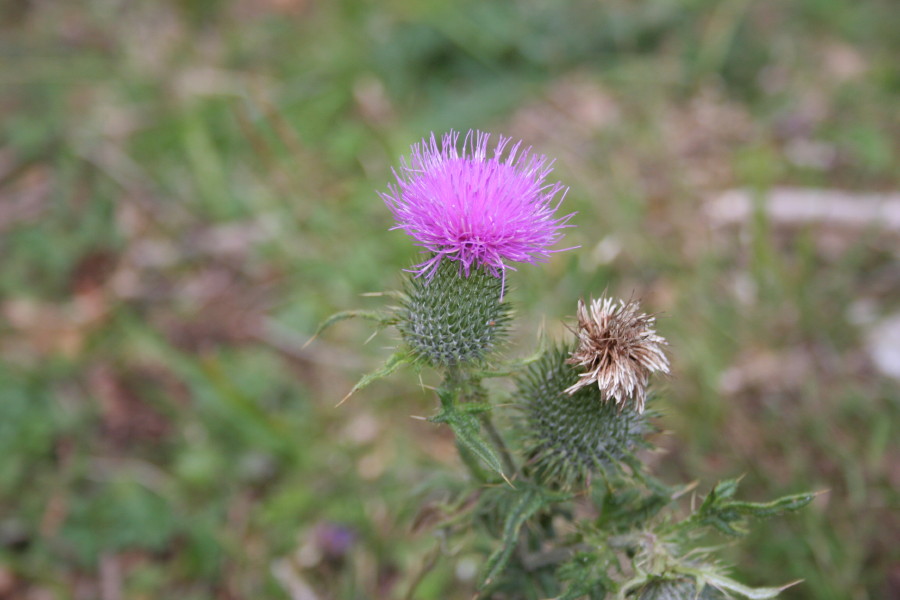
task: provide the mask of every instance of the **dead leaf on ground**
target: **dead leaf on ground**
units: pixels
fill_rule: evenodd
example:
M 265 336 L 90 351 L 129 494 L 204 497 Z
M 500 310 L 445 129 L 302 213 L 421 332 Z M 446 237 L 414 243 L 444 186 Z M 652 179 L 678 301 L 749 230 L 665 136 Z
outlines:
M 86 382 L 90 391 L 99 403 L 104 434 L 116 447 L 125 447 L 142 442 L 157 442 L 172 431 L 172 423 L 155 403 L 160 401 L 149 396 L 156 393 L 167 402 L 178 404 L 186 400 L 187 394 L 186 387 L 169 372 L 161 368 L 134 366 L 129 370 L 123 370 L 106 363 L 99 363 L 89 370 Z
M 48 204 L 52 187 L 52 182 L 49 169 L 41 164 L 27 169 L 13 181 L 5 183 L 0 189 L 0 233 L 6 232 L 16 226 L 33 223 L 42 215 Z
M 3 350 L 25 357 L 44 356 L 57 354 L 71 358 L 77 356 L 81 351 L 90 333 L 97 329 L 108 314 L 108 305 L 103 295 L 95 293 L 85 293 L 66 303 L 57 304 L 44 302 L 28 298 L 14 298 L 0 305 L 0 313 L 12 328 L 16 335 L 7 337 L 3 341 Z

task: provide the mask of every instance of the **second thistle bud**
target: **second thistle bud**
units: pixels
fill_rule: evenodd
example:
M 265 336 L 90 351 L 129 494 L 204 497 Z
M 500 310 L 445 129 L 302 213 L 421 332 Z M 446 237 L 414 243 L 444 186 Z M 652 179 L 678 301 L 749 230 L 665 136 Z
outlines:
M 510 317 L 509 304 L 501 300 L 501 280 L 480 269 L 472 269 L 468 277 L 461 273 L 458 264 L 451 261 L 442 261 L 431 278 L 413 276 L 408 282 L 405 299 L 399 313 L 398 327 L 405 342 L 419 359 L 433 367 L 442 367 L 483 363 L 505 335 Z
M 631 406 L 619 407 L 603 401 L 601 391 L 595 386 L 583 387 L 570 394 L 565 391 L 578 380 L 578 373 L 567 362 L 569 347 L 557 347 L 547 352 L 520 376 L 518 382 L 518 402 L 523 413 L 528 452 L 536 476 L 543 481 L 564 487 L 581 484 L 588 480 L 591 472 L 604 469 L 623 459 L 636 449 L 646 444 L 644 436 L 653 430 L 647 413 L 641 413 Z

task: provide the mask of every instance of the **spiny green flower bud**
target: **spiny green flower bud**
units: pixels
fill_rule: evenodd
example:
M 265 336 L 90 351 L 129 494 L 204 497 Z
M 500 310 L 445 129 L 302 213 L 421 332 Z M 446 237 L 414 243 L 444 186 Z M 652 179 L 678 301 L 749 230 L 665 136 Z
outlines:
M 501 300 L 501 280 L 479 268 L 473 268 L 467 276 L 460 272 L 460 266 L 452 261 L 441 261 L 431 278 L 411 276 L 406 287 L 406 297 L 398 314 L 398 327 L 404 340 L 419 359 L 433 367 L 445 367 L 469 363 L 482 364 L 505 334 L 510 318 L 509 304 Z
M 639 412 L 632 406 L 617 406 L 604 400 L 602 393 L 596 386 L 586 386 L 571 392 L 565 391 L 578 382 L 579 372 L 567 362 L 572 348 L 559 346 L 550 350 L 528 368 L 518 379 L 518 401 L 524 415 L 527 455 L 537 477 L 547 482 L 567 487 L 588 481 L 591 471 L 603 469 L 625 458 L 638 446 L 648 446 L 643 437 L 653 429 L 648 420 L 649 415 Z
M 691 578 L 679 578 L 677 579 L 660 579 L 650 582 L 641 589 L 636 599 L 641 600 L 723 600 L 727 597 L 718 590 L 710 586 L 705 586 L 699 592 L 695 583 Z

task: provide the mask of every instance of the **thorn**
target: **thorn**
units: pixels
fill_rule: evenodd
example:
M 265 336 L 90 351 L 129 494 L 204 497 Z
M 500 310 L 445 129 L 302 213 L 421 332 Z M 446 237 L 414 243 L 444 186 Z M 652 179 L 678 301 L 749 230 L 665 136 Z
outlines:
M 355 389 L 349 392 L 343 399 L 334 406 L 334 408 L 338 408 L 339 407 L 350 398 L 350 396 L 354 393 Z
M 681 490 L 676 491 L 672 496 L 672 501 L 696 489 L 699 484 L 699 480 L 695 480 L 685 485 Z
M 312 336 L 301 346 L 301 350 L 305 349 L 318 337 L 318 333 L 317 333 Z
M 426 417 L 414 415 L 410 415 L 410 418 L 422 421 L 428 421 L 428 418 Z
M 590 493 L 590 489 L 585 489 L 575 494 L 575 497 L 588 497 L 586 496 Z
M 378 331 L 379 330 L 374 330 L 371 335 L 365 340 L 363 345 L 366 345 L 377 335 Z
M 800 579 L 793 581 L 781 586 L 780 590 L 784 590 L 799 584 L 806 580 L 803 579 Z

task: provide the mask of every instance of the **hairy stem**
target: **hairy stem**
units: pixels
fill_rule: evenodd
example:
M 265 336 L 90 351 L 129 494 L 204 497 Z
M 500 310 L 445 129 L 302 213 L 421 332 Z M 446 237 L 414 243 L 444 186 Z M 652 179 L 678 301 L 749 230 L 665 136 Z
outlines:
M 448 389 L 452 390 L 454 401 L 459 401 L 464 403 L 479 402 L 485 402 L 488 396 L 486 391 L 482 384 L 480 376 L 470 371 L 465 370 L 457 365 L 446 368 L 445 383 Z M 485 412 L 480 415 L 480 420 L 491 442 L 499 453 L 503 466 L 510 476 L 515 476 L 518 470 L 510 452 L 504 440 L 494 425 L 489 413 Z M 464 459 L 473 475 L 479 476 Z

